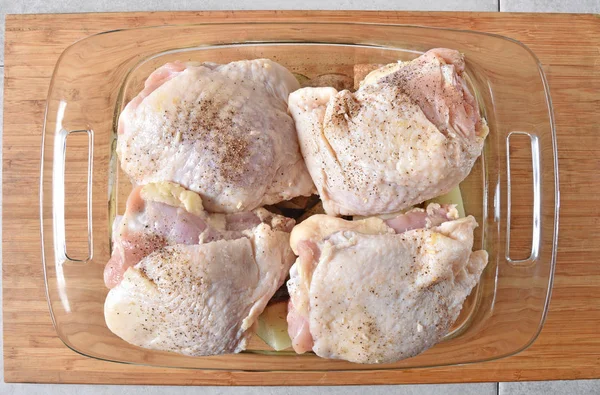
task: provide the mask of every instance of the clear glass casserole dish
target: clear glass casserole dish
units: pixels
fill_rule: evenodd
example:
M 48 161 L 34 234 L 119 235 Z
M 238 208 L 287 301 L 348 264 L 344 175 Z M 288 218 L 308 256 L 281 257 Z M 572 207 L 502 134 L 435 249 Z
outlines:
M 185 368 L 264 371 L 308 371 L 392 369 L 451 365 L 491 360 L 512 355 L 528 347 L 536 338 L 543 325 L 551 293 L 558 229 L 558 167 L 551 101 L 542 68 L 534 54 L 522 44 L 504 37 L 474 32 L 411 26 L 343 23 L 266 23 L 262 24 L 207 24 L 157 27 L 107 32 L 84 39 L 67 48 L 56 65 L 49 91 L 43 136 L 40 202 L 43 260 L 49 307 L 57 333 L 68 347 L 88 357 L 118 362 Z M 293 72 L 311 77 L 326 73 L 351 74 L 355 63 L 386 63 L 411 59 L 433 47 L 455 48 L 465 54 L 469 82 L 491 127 L 481 158 L 461 187 L 466 211 L 478 220 L 475 249 L 485 248 L 491 258 L 479 284 L 466 301 L 458 320 L 444 341 L 416 357 L 387 365 L 365 365 L 322 359 L 312 354 L 297 355 L 290 351 L 273 352 L 255 336 L 248 350 L 240 354 L 208 357 L 190 357 L 138 348 L 111 334 L 104 321 L 103 304 L 108 291 L 103 284 L 103 269 L 111 254 L 111 225 L 117 213 L 122 213 L 131 185 L 126 176 L 120 172 L 115 147 L 118 115 L 127 102 L 140 91 L 147 76 L 164 63 L 175 60 L 225 63 L 236 60 L 266 57 L 283 64 Z

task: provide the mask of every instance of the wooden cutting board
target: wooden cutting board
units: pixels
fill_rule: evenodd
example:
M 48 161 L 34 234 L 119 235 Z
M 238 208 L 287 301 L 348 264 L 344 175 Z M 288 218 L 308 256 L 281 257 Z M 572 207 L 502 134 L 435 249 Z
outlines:
M 7 15 L 6 22 L 3 170 L 3 275 L 4 375 L 6 382 L 215 385 L 301 385 L 465 382 L 600 378 L 600 221 L 600 18 L 596 15 L 475 13 L 329 12 L 184 12 L 47 15 Z M 558 137 L 561 190 L 561 217 L 558 258 L 552 300 L 547 321 L 541 335 L 532 347 L 516 356 L 493 362 L 446 368 L 390 371 L 311 373 L 270 373 L 199 371 L 132 366 L 99 361 L 81 356 L 65 347 L 54 332 L 46 303 L 40 252 L 38 196 L 40 146 L 46 94 L 56 60 L 66 46 L 89 35 L 107 30 L 145 26 L 220 21 L 303 21 L 350 21 L 411 24 L 467 29 L 501 34 L 522 41 L 536 53 L 546 70 L 554 104 Z

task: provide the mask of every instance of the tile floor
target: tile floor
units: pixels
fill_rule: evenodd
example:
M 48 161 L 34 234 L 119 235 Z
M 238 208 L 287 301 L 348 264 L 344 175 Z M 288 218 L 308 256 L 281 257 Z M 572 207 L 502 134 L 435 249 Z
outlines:
M 117 0 L 92 0 L 85 2 L 77 0 L 57 0 L 53 1 L 39 0 L 22 1 L 14 0 L 0 0 L 0 48 L 4 49 L 4 14 L 41 13 L 127 11 L 182 10 L 251 9 L 361 9 L 384 10 L 417 10 L 533 12 L 571 12 L 600 13 L 600 0 L 434 0 L 427 2 L 416 0 L 372 0 L 368 2 L 357 0 L 331 0 L 327 3 L 320 0 L 305 0 L 301 2 L 289 2 L 282 0 L 171 0 L 167 3 L 160 0 L 130 0 L 126 2 Z M 465 395 L 545 395 L 556 394 L 585 395 L 600 394 L 600 380 L 557 381 L 539 382 L 426 385 L 379 386 L 359 387 L 165 387 L 131 386 L 53 385 L 18 384 L 4 384 L 2 379 L 0 383 L 0 395 L 44 395 L 49 394 L 72 395 L 103 395 L 107 394 L 134 395 L 155 395 L 162 394 L 187 395 L 196 394 L 227 395 L 231 394 L 294 395 L 317 393 L 331 395 L 373 394 L 426 395 L 432 394 Z M 0 54 L 0 136 L 2 129 L 2 112 L 4 68 L 4 50 Z M 3 378 L 1 352 L 2 346 L 0 337 L 0 378 Z

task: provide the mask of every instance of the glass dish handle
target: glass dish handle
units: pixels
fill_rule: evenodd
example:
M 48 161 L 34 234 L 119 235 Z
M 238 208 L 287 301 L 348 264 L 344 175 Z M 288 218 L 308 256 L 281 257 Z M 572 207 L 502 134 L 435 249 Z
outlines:
M 53 198 L 54 249 L 57 254 L 63 253 L 63 257 L 56 257 L 61 261 L 70 261 L 74 263 L 86 263 L 92 260 L 93 254 L 92 221 L 92 188 L 93 154 L 93 139 L 94 135 L 93 130 L 76 130 L 68 131 L 63 129 L 55 135 L 54 150 L 54 157 L 52 182 Z M 80 259 L 70 257 L 67 250 L 66 235 L 65 206 L 65 170 L 66 164 L 67 142 L 68 137 L 72 135 L 85 133 L 88 137 L 88 157 L 87 180 L 87 195 L 86 199 L 87 203 L 87 257 Z
M 517 266 L 528 266 L 532 265 L 538 260 L 540 248 L 541 238 L 541 179 L 540 146 L 538 136 L 530 133 L 518 131 L 515 131 L 508 134 L 506 138 L 506 153 L 507 175 L 507 214 L 506 247 L 506 253 L 505 258 L 508 263 Z M 511 204 L 512 200 L 511 191 L 511 175 L 510 152 L 510 143 L 511 137 L 516 135 L 529 137 L 531 148 L 533 187 L 533 212 L 531 252 L 528 258 L 524 259 L 512 259 L 510 255 L 511 231 Z

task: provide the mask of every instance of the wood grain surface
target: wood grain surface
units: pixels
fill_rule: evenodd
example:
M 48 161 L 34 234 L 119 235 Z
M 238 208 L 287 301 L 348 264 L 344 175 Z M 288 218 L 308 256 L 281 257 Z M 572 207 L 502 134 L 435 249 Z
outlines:
M 6 22 L 3 171 L 3 304 L 5 381 L 14 382 L 203 385 L 319 385 L 466 382 L 600 378 L 600 372 L 600 261 L 600 233 L 598 229 L 600 210 L 600 19 L 594 15 L 475 13 L 344 12 L 319 12 L 257 11 L 253 12 L 184 12 L 45 15 L 7 15 Z M 543 331 L 533 346 L 518 355 L 498 361 L 446 368 L 387 371 L 304 373 L 276 372 L 270 373 L 184 370 L 144 367 L 103 362 L 81 356 L 65 347 L 54 331 L 46 303 L 42 269 L 39 232 L 39 157 L 46 96 L 55 61 L 68 45 L 91 34 L 113 29 L 213 21 L 351 21 L 410 24 L 467 29 L 501 34 L 522 41 L 537 54 L 546 70 L 554 104 L 558 140 L 561 183 L 561 216 L 558 259 L 550 311 Z

